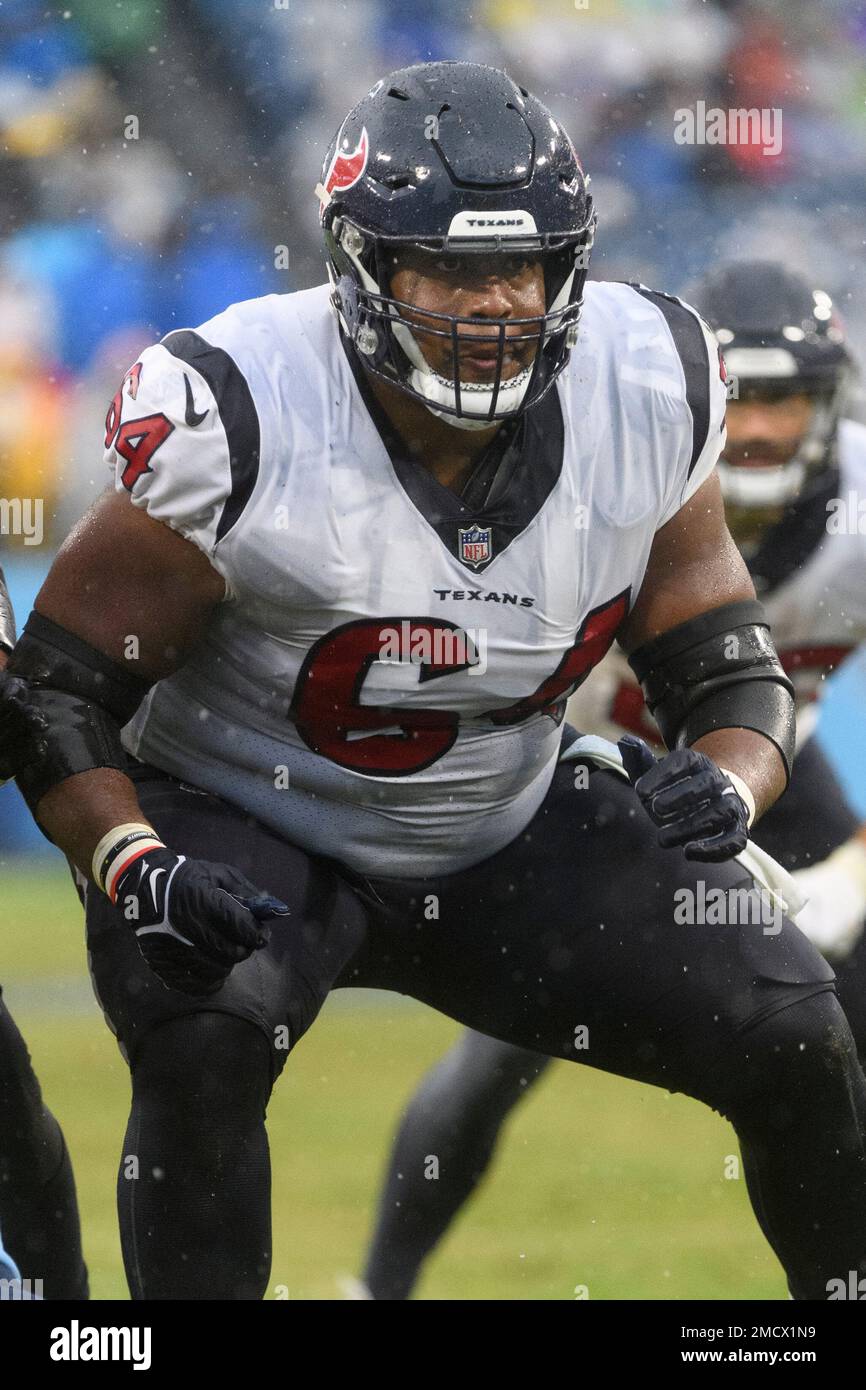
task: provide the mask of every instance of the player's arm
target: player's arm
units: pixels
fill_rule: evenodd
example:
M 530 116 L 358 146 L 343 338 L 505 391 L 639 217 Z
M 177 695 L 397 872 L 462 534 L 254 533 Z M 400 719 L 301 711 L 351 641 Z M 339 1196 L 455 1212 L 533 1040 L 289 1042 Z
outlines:
M 225 593 L 224 581 L 199 548 L 133 505 L 122 493 L 102 498 L 64 544 L 37 598 L 36 608 L 10 658 L 9 672 L 25 681 L 30 711 L 42 724 L 18 783 L 40 826 L 94 884 L 122 907 L 147 961 L 166 984 L 198 995 L 220 988 L 231 968 L 267 941 L 261 921 L 287 910 L 230 866 L 186 859 L 167 846 L 141 810 L 134 785 L 125 774 L 120 732 L 151 685 L 179 668 Z M 135 674 L 129 672 L 129 651 L 136 651 Z
M 25 642 L 13 656 L 10 669 L 28 680 L 37 680 L 42 662 L 46 712 L 51 711 L 51 691 L 61 685 L 78 685 L 84 701 L 95 705 L 89 738 L 106 746 L 93 757 L 105 756 L 121 766 L 102 766 L 69 775 L 41 792 L 42 781 L 53 780 L 59 770 L 46 767 L 23 780 L 37 821 L 86 876 L 92 878 L 92 857 L 98 843 L 114 826 L 137 821 L 146 822 L 133 784 L 120 769 L 125 761 L 119 741 L 119 729 L 135 711 L 152 685 L 178 669 L 226 591 L 224 581 L 202 552 L 170 528 L 132 505 L 126 494 L 114 493 L 101 498 L 64 543 L 36 600 L 35 614 L 25 629 Z M 76 720 L 67 700 L 54 700 L 55 719 Z M 88 670 L 92 672 L 91 690 L 85 690 Z M 84 747 L 78 755 L 83 762 L 90 756 Z M 106 694 L 100 702 L 93 699 L 101 688 Z M 70 747 L 70 771 L 76 755 Z
M 727 529 L 718 478 L 713 472 L 679 511 L 656 533 L 641 591 L 618 637 L 642 683 L 649 707 L 669 748 L 690 745 L 742 780 L 753 798 L 755 815 L 761 815 L 786 788 L 792 754 L 795 718 L 791 688 L 779 663 L 748 570 Z
M 0 762 L 19 760 L 18 785 L 40 826 L 100 890 L 123 910 L 149 963 L 166 983 L 201 994 L 219 987 L 232 967 L 266 941 L 262 920 L 287 910 L 229 866 L 189 860 L 166 845 L 143 814 L 130 778 L 120 735 L 153 684 L 179 669 L 227 590 L 214 555 L 234 513 L 239 481 L 251 476 L 245 449 L 252 432 L 236 432 L 237 404 L 213 395 L 220 382 L 210 368 L 218 352 L 196 335 L 182 334 L 179 342 L 149 348 L 124 379 L 106 421 L 106 459 L 116 470 L 116 493 L 100 500 L 67 540 L 56 559 L 9 663 L 9 673 L 23 684 L 31 730 L 24 751 L 4 749 L 0 691 Z
M 715 467 L 725 439 L 726 377 L 717 340 L 698 314 L 680 300 L 638 286 L 635 291 L 656 308 L 667 329 L 647 347 L 647 369 L 656 376 L 656 385 L 648 384 L 663 476 L 655 534 L 640 591 L 618 636 L 670 753 L 656 765 L 644 743 L 627 735 L 620 742 L 624 763 L 665 847 L 682 846 L 688 858 L 711 861 L 728 859 L 746 847 L 750 822 L 773 803 L 786 786 L 793 754 L 795 730 L 793 690 L 781 667 L 745 565 L 728 532 Z

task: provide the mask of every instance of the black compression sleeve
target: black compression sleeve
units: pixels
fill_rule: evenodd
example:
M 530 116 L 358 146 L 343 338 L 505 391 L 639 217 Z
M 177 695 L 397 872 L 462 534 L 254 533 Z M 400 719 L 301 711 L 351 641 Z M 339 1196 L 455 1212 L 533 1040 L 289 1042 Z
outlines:
M 41 733 L 33 735 L 30 757 L 17 775 L 18 787 L 35 817 L 39 800 L 54 786 L 72 776 L 97 768 L 127 769 L 129 759 L 121 743 L 120 730 L 134 714 L 152 684 L 124 668 L 63 627 L 37 613 L 32 613 L 10 659 L 8 670 L 29 685 L 28 705 L 34 720 L 39 722 Z
M 693 618 L 638 648 L 628 660 L 643 688 L 646 701 L 668 747 L 690 745 L 709 732 L 724 728 L 746 728 L 762 734 L 775 744 L 790 776 L 796 732 L 792 685 L 779 662 L 762 605 L 754 600 L 725 605 Z
M 58 624 L 34 611 L 30 615 L 9 663 L 10 672 L 27 680 L 30 685 L 61 691 L 98 705 L 121 726 L 129 721 L 143 700 L 152 683 L 128 670 Z

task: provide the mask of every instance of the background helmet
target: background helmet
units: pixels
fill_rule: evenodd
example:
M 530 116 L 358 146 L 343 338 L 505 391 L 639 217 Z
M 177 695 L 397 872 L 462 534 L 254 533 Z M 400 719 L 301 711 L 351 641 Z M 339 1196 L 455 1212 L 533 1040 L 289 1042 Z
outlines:
M 318 191 L 335 310 L 363 365 L 458 427 L 479 428 L 517 415 L 541 399 L 565 365 L 575 340 L 595 223 L 587 182 L 568 136 L 546 107 L 498 69 L 474 63 L 431 62 L 400 69 L 379 81 L 347 116 L 328 150 Z M 413 308 L 390 295 L 390 258 L 401 246 L 455 255 L 541 253 L 545 276 L 545 317 L 522 320 L 468 318 L 424 312 L 425 333 L 415 334 L 405 314 Z M 461 382 L 457 334 L 464 323 L 491 335 L 498 361 L 493 383 Z M 538 345 L 531 363 L 515 377 L 502 379 L 507 325 Z M 451 375 L 434 373 L 421 350 L 429 326 L 451 349 Z
M 814 397 L 811 421 L 793 456 L 785 463 L 770 467 L 736 465 L 722 457 L 718 466 L 723 496 L 730 505 L 759 509 L 788 504 L 822 482 L 827 470 L 835 466 L 837 425 L 852 366 L 841 321 L 825 291 L 814 289 L 808 280 L 772 262 L 750 261 L 718 267 L 695 286 L 688 295 L 718 336 L 729 378 L 736 381 L 736 396 L 741 399 L 754 395 L 779 399 L 801 392 Z

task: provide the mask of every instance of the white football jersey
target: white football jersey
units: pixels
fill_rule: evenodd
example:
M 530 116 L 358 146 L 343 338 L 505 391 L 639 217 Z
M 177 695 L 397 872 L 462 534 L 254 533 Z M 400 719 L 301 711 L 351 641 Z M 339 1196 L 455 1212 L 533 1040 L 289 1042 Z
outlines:
M 153 688 L 123 737 L 136 756 L 241 807 L 306 850 L 335 857 L 360 872 L 400 876 L 454 872 L 490 855 L 517 836 L 541 804 L 555 769 L 566 698 L 604 655 L 640 589 L 654 534 L 707 478 L 723 443 L 725 396 L 714 338 L 696 314 L 678 300 L 624 284 L 588 284 L 578 344 L 559 380 L 513 435 L 479 501 L 456 495 L 400 450 L 339 332 L 326 287 L 236 304 L 195 331 L 180 330 L 146 351 L 127 375 L 108 414 L 106 457 L 133 503 L 198 545 L 225 580 L 225 599 L 181 670 Z
M 839 432 L 839 496 L 828 503 L 819 502 L 815 543 L 805 559 L 778 583 L 759 595 L 766 611 L 781 662 L 794 685 L 797 708 L 797 747 L 813 733 L 824 682 L 862 642 L 866 642 L 866 529 L 858 508 L 859 499 L 866 497 L 866 426 L 848 420 L 841 422 Z M 568 719 L 581 730 L 616 740 L 625 729 L 660 743 L 658 728 L 644 703 L 642 693 L 623 653 L 615 647 L 568 704 Z M 775 539 L 777 549 L 786 543 L 780 530 Z

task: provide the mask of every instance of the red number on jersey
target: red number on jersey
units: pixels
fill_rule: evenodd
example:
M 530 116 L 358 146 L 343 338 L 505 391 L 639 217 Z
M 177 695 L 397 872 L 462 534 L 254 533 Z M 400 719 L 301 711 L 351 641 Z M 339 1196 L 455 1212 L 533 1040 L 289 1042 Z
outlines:
M 459 731 L 456 711 L 361 705 L 361 692 L 371 664 L 381 658 L 384 629 L 400 633 L 400 659 L 405 660 L 426 640 L 427 651 L 449 653 L 461 629 L 446 620 L 429 618 L 407 619 L 384 618 L 351 622 L 327 634 L 311 647 L 297 679 L 290 715 L 306 745 L 340 766 L 372 776 L 406 776 L 430 766 L 451 748 Z M 496 724 L 520 723 L 538 712 L 559 716 L 566 697 L 604 656 L 627 612 L 629 589 L 590 613 L 558 668 L 532 695 L 487 715 Z M 449 660 L 446 656 L 419 663 L 419 683 L 467 669 L 467 660 Z
M 360 701 L 363 684 L 371 665 L 382 656 L 385 629 L 399 633 L 400 660 L 408 660 L 413 648 L 426 637 L 431 651 L 448 650 L 444 638 L 461 630 L 453 624 L 438 619 L 358 619 L 327 634 L 310 649 L 297 679 L 290 715 L 307 746 L 344 768 L 377 776 L 404 776 L 429 766 L 451 747 L 457 736 L 458 716 L 453 712 L 436 709 L 400 709 L 384 706 L 363 706 Z M 419 681 L 467 668 L 466 662 L 420 662 Z M 393 728 L 393 733 L 376 732 Z
M 616 633 L 627 614 L 630 587 L 618 595 L 590 612 L 578 631 L 573 646 L 565 655 L 556 670 L 538 688 L 533 694 L 506 708 L 487 712 L 493 723 L 509 725 L 520 722 L 538 712 L 556 717 L 561 711 L 556 708 L 582 684 L 593 667 L 600 662 L 609 649 Z
M 158 413 L 122 424 L 115 439 L 115 449 L 128 463 L 120 478 L 124 487 L 131 491 L 142 474 L 150 470 L 150 461 L 156 451 L 175 428 L 164 414 Z
M 134 400 L 137 395 L 142 367 L 141 362 L 137 362 L 126 373 L 110 405 L 106 416 L 105 427 L 105 447 L 109 448 L 114 438 L 121 417 L 122 407 L 122 398 L 124 387 L 128 385 L 130 398 Z

